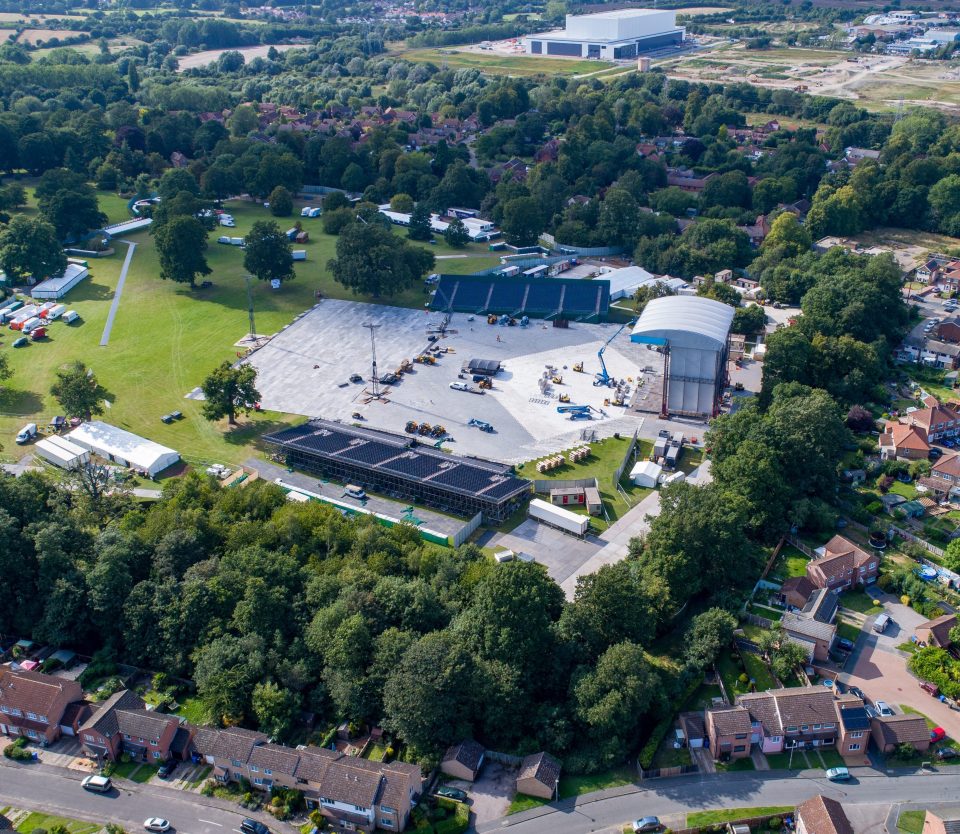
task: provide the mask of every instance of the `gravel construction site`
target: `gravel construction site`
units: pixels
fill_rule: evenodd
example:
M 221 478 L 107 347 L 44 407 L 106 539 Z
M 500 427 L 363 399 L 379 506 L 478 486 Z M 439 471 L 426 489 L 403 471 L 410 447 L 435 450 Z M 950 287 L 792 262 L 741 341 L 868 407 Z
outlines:
M 643 415 L 605 403 L 613 389 L 592 385 L 600 366 L 597 353 L 622 325 L 570 323 L 569 328 L 556 328 L 549 322 L 532 319 L 527 327 L 490 325 L 485 316 L 452 315 L 445 334 L 435 332 L 444 319 L 443 314 L 394 307 L 327 299 L 318 304 L 251 355 L 248 361 L 259 370 L 257 385 L 264 409 L 349 422 L 404 434 L 408 421 L 446 428 L 445 450 L 516 464 L 583 443 L 585 429 L 599 439 L 618 432 L 630 434 L 643 423 Z M 651 357 L 646 347 L 629 341 L 629 328 L 623 328 L 603 354 L 610 376 L 628 381 L 628 404 Z M 364 325 L 374 325 L 379 376 L 395 372 L 406 359 L 413 363 L 397 384 L 381 385 L 382 398 L 371 397 L 371 330 Z M 492 389 L 481 392 L 469 373 L 458 379 L 464 364 L 472 358 L 498 360 L 503 368 L 492 380 Z M 562 394 L 568 395 L 570 404 L 591 406 L 590 419 L 574 420 L 556 411 Z M 412 362 L 435 344 L 436 365 Z M 483 421 L 494 428 L 489 433 L 469 424 L 471 420 Z M 451 390 L 451 383 L 467 383 L 470 391 Z M 551 380 L 543 393 L 539 383 L 546 371 Z M 584 372 L 572 371 L 582 361 Z M 364 381 L 350 382 L 355 373 Z M 423 442 L 437 442 L 430 435 Z

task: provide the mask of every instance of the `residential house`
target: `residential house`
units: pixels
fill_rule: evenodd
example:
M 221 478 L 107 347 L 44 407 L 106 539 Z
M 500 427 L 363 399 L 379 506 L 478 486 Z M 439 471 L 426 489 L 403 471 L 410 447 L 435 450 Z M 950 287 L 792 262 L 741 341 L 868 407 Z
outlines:
M 732 707 L 714 708 L 705 710 L 705 730 L 709 745 L 715 759 L 734 759 L 750 757 L 751 735 L 753 731 L 752 719 L 749 710 L 742 705 Z
M 807 576 L 801 576 L 799 577 L 791 577 L 784 581 L 780 590 L 780 595 L 781 601 L 788 606 L 799 609 L 804 607 L 816 588 Z
M 748 237 L 752 246 L 759 246 L 770 232 L 771 225 L 766 216 L 761 214 L 757 216 L 754 224 L 745 226 L 738 226 L 737 228 L 744 232 Z
M 82 687 L 78 683 L 33 671 L 14 671 L 8 668 L 0 668 L 0 732 L 9 736 L 22 736 L 45 745 L 55 742 L 64 731 L 63 726 L 69 728 L 68 735 L 73 735 L 73 724 L 64 722 L 65 714 L 72 703 L 82 701 L 83 695 Z
M 870 719 L 862 699 L 850 694 L 846 694 L 837 697 L 835 704 L 838 716 L 841 731 L 837 747 L 839 753 L 845 757 L 854 757 L 865 753 L 869 743 L 871 732 Z
M 227 782 L 240 777 L 246 778 L 246 764 L 255 745 L 267 743 L 268 738 L 265 734 L 237 727 L 215 730 L 204 728 L 196 728 L 192 742 L 193 748 L 204 761 L 213 767 L 212 776 L 219 781 Z
M 797 612 L 787 612 L 783 615 L 781 626 L 789 639 L 803 646 L 806 650 L 811 661 L 827 661 L 836 636 L 836 627 L 834 623 L 838 602 L 837 595 L 824 587 L 814 591 L 801 611 Z
M 935 283 L 940 275 L 941 261 L 933 257 L 919 266 L 915 269 L 914 277 L 917 282 L 926 284 Z
M 942 265 L 936 278 L 936 284 L 942 291 L 949 292 L 956 292 L 960 287 L 960 260 L 952 259 Z
M 915 628 L 915 636 L 918 642 L 924 645 L 945 649 L 951 646 L 950 632 L 958 623 L 958 618 L 956 614 L 945 614 L 939 617 L 926 621 Z
M 699 194 L 710 180 L 717 176 L 716 172 L 712 172 L 703 177 L 698 177 L 692 170 L 672 167 L 667 167 L 667 185 L 679 187 L 683 191 Z
M 854 831 L 840 803 L 836 800 L 818 794 L 797 806 L 795 815 L 796 823 L 796 834 L 854 834 Z
M 936 331 L 938 339 L 944 342 L 952 343 L 956 343 L 960 342 L 960 316 L 953 316 L 946 319 L 937 326 Z
M 879 438 L 880 453 L 883 460 L 913 460 L 926 459 L 932 446 L 927 442 L 925 430 L 915 425 L 905 425 L 900 423 L 888 422 Z
M 956 453 L 951 453 L 943 456 L 934 463 L 931 470 L 931 481 L 939 480 L 946 483 L 946 491 L 949 492 L 954 485 L 960 485 L 960 456 Z
M 678 719 L 680 725 L 680 729 L 683 733 L 687 746 L 691 749 L 698 749 L 702 748 L 707 737 L 704 712 L 698 712 L 688 711 L 679 714 Z M 723 701 L 720 697 L 715 701 Z
M 904 415 L 898 419 L 901 424 L 916 427 L 923 430 L 929 443 L 934 443 L 945 438 L 953 438 L 960 429 L 960 415 L 956 410 L 944 405 L 939 405 L 931 408 L 920 409 Z M 932 343 L 928 343 L 927 349 L 930 350 Z
M 555 138 L 551 138 L 542 146 L 538 149 L 534 155 L 534 159 L 535 163 L 553 162 L 557 161 L 559 154 L 559 149 L 560 145 L 559 140 Z
M 848 163 L 854 166 L 866 160 L 878 160 L 880 156 L 880 151 L 854 147 L 846 147 L 844 156 Z
M 448 748 L 439 768 L 443 773 L 454 778 L 472 781 L 476 779 L 483 764 L 485 755 L 485 748 L 474 740 L 465 740 Z
M 738 697 L 737 705 L 747 708 L 751 721 L 751 742 L 760 744 L 763 753 L 775 753 L 796 748 L 835 747 L 841 735 L 832 691 L 820 686 L 777 689 L 759 693 L 747 693 Z
M 875 716 L 871 718 L 871 736 L 875 744 L 880 751 L 886 753 L 893 752 L 899 744 L 910 744 L 918 752 L 923 752 L 929 749 L 931 743 L 930 732 L 922 715 L 893 715 L 891 716 Z
M 545 752 L 540 752 L 527 756 L 522 760 L 517 777 L 517 791 L 523 794 L 549 800 L 556 798 L 561 770 L 561 764 L 557 759 Z
M 128 690 L 122 690 L 109 697 L 97 711 L 80 726 L 79 735 L 82 746 L 86 752 L 100 760 L 117 761 L 124 752 L 136 760 L 160 763 L 170 758 L 170 749 L 181 723 L 178 718 L 146 709 L 146 704 L 139 696 Z
M 840 590 L 859 585 L 869 585 L 876 580 L 879 570 L 879 557 L 871 555 L 841 535 L 836 535 L 824 545 L 824 555 L 807 563 L 806 575 L 816 587 L 834 590 Z
M 926 811 L 923 825 L 922 834 L 960 834 L 960 810 L 947 811 L 940 809 L 937 814 L 929 810 Z
M 297 788 L 296 775 L 300 759 L 298 750 L 272 743 L 254 744 L 246 763 L 247 778 L 255 788 L 269 790 L 276 786 L 291 788 Z

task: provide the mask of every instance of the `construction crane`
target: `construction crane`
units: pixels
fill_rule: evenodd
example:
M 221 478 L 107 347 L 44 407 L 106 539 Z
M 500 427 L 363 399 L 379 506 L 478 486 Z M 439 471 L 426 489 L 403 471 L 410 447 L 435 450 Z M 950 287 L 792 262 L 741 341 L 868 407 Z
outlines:
M 603 358 L 603 354 L 611 342 L 626 328 L 635 324 L 636 320 L 632 320 L 623 324 L 604 344 L 598 352 L 598 357 L 601 367 L 601 371 L 597 373 L 594 382 L 594 386 L 601 386 L 612 387 L 616 384 L 614 378 L 609 374 Z

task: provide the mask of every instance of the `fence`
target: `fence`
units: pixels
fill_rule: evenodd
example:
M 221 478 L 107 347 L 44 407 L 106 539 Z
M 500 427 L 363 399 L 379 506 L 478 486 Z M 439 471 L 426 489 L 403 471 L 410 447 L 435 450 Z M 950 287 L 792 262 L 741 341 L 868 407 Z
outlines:
M 635 429 L 629 445 L 620 466 L 614 471 L 614 484 L 619 487 L 620 480 L 624 471 L 631 462 L 632 456 L 638 440 L 638 429 Z
M 939 557 L 946 555 L 944 550 L 931 544 L 923 539 L 904 529 L 892 524 L 889 527 L 898 535 L 921 546 L 929 552 Z M 935 565 L 932 567 L 939 567 Z
M 776 624 L 772 621 L 766 618 L 748 612 L 745 616 L 748 623 L 758 626 L 765 629 L 772 629 Z
M 786 816 L 793 816 L 793 811 L 787 811 L 782 814 L 774 814 L 728 821 L 730 825 L 748 825 L 751 829 L 766 825 L 771 819 L 781 819 Z M 718 827 L 715 823 L 700 827 L 694 827 L 678 829 L 672 829 L 673 834 L 700 834 L 700 832 L 714 830 Z
M 786 541 L 786 537 L 781 537 L 765 567 L 761 575 L 761 581 L 764 580 L 769 573 L 776 561 Z M 753 592 L 756 593 L 756 587 Z
M 485 760 L 496 762 L 507 767 L 515 768 L 519 768 L 523 760 L 519 757 L 497 751 L 487 750 L 484 755 Z
M 596 257 L 615 256 L 625 253 L 624 247 L 585 247 L 568 245 L 557 242 L 555 251 L 565 255 L 573 255 L 583 257 Z
M 467 524 L 463 526 L 455 533 L 451 537 L 451 543 L 453 547 L 458 547 L 464 543 L 475 530 L 479 527 L 482 522 L 482 513 L 477 513 Z
M 786 537 L 787 542 L 794 547 L 799 550 L 805 555 L 812 559 L 820 558 L 820 556 L 807 545 L 795 536 L 790 535 Z
M 553 489 L 571 489 L 600 488 L 596 478 L 582 478 L 578 479 L 553 480 L 539 479 L 533 481 L 535 492 L 541 494 L 547 494 Z
M 654 778 L 667 778 L 696 773 L 699 773 L 699 767 L 694 764 L 662 768 L 656 768 L 648 770 L 644 770 L 638 767 L 639 776 L 641 781 Z

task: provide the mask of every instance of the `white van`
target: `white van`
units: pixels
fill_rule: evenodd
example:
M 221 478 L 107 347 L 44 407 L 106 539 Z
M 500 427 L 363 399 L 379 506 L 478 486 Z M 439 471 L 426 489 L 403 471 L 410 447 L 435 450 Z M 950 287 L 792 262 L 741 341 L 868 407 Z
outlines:
M 61 317 L 65 313 L 66 309 L 65 305 L 57 304 L 48 310 L 46 317 L 46 321 L 53 321 Z
M 38 429 L 36 423 L 29 423 L 21 429 L 21 431 L 17 434 L 15 439 L 18 444 L 23 444 L 27 442 L 35 436 L 36 436 Z
M 881 613 L 876 618 L 873 624 L 873 630 L 877 633 L 883 633 L 890 621 L 889 615 L 885 613 Z
M 345 487 L 345 494 L 350 497 L 360 500 L 364 499 L 367 497 L 364 489 L 358 485 L 348 484 Z
M 44 323 L 44 320 L 37 316 L 34 316 L 23 323 L 21 329 L 24 334 L 28 334 Z
M 62 321 L 66 323 L 71 323 L 79 319 L 79 315 L 76 311 L 72 310 L 67 310 L 62 316 Z
M 110 791 L 112 784 L 110 777 L 94 774 L 86 777 L 82 780 L 81 785 L 86 790 L 104 793 Z

